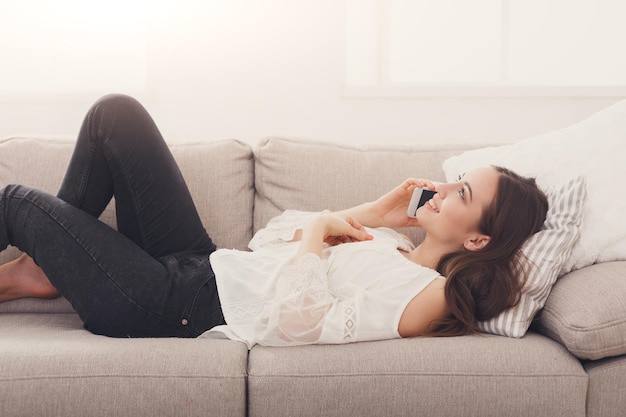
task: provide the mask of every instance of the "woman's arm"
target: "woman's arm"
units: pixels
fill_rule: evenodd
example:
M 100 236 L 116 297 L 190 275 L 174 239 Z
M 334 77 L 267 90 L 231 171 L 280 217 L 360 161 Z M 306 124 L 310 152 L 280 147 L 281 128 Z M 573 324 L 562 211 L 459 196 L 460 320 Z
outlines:
M 398 333 L 403 337 L 412 337 L 424 335 L 429 331 L 429 327 L 433 321 L 442 319 L 450 314 L 445 297 L 445 279 L 438 278 L 433 281 L 410 301 L 403 313 L 399 322 L 398 329 Z

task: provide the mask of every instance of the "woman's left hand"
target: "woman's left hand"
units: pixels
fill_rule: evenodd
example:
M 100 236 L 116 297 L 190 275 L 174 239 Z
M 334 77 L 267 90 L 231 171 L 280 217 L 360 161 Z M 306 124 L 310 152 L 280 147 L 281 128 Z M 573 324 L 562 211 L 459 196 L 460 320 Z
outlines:
M 302 230 L 299 250 L 294 260 L 295 262 L 302 256 L 307 253 L 314 253 L 321 257 L 324 243 L 334 245 L 351 242 L 369 240 L 373 238 L 357 220 L 351 215 L 339 213 L 326 212 L 317 216 L 306 226 Z
M 363 225 L 362 225 L 353 217 L 347 214 L 333 213 L 323 213 L 320 217 L 324 224 L 324 242 L 332 246 L 340 244 L 366 240 L 371 240 L 372 236 L 368 234 Z
M 373 238 L 365 229 L 362 224 L 358 222 L 355 218 L 347 214 L 333 213 L 329 211 L 318 216 L 313 222 L 313 227 L 317 226 L 322 228 L 323 232 L 323 241 L 331 245 L 336 245 L 341 243 L 356 242 Z

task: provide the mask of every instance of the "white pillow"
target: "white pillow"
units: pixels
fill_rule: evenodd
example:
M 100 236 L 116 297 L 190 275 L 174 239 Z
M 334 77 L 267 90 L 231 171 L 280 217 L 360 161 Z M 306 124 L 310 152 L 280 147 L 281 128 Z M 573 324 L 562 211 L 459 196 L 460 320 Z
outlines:
M 529 268 L 527 280 L 522 292 L 519 304 L 488 321 L 478 323 L 479 328 L 484 332 L 512 337 L 522 337 L 528 329 L 536 313 L 543 307 L 564 263 L 568 258 L 575 243 L 579 236 L 584 207 L 587 195 L 584 176 L 577 176 L 563 184 L 550 187 L 544 190 L 548 198 L 549 207 L 545 222 L 541 231 L 531 236 L 521 249 L 529 263 Z
M 626 212 L 626 198 L 622 193 L 622 182 L 626 177 L 626 100 L 623 100 L 571 126 L 552 132 L 523 140 L 514 144 L 469 151 L 446 160 L 443 165 L 446 177 L 450 182 L 473 167 L 494 164 L 509 168 L 523 175 L 536 177 L 538 184 L 543 188 L 560 183 L 582 173 L 586 178 L 588 197 L 580 239 L 573 249 L 570 258 L 565 262 L 561 274 L 598 262 L 626 260 L 626 222 L 623 217 Z

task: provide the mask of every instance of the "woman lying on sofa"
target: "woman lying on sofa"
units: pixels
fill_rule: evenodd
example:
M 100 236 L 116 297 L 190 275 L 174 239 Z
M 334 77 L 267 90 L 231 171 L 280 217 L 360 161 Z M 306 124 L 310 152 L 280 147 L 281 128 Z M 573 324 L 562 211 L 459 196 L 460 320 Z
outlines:
M 53 298 L 62 295 L 69 300 L 90 332 L 117 337 L 226 337 L 252 344 L 289 345 L 316 343 L 340 343 L 428 335 L 460 335 L 477 331 L 477 321 L 490 319 L 517 303 L 524 279 L 519 250 L 524 241 L 543 226 L 547 210 L 547 199 L 533 181 L 498 167 L 485 167 L 468 172 L 459 182 L 435 185 L 427 180 L 409 179 L 378 199 L 340 212 L 311 213 L 288 211 L 269 222 L 250 242 L 251 252 L 217 249 L 204 229 L 184 180 L 164 140 L 146 110 L 132 98 L 118 95 L 104 97 L 90 109 L 80 131 L 76 147 L 57 197 L 21 185 L 8 185 L 0 191 L 0 248 L 14 245 L 25 253 L 19 258 L 0 267 L 0 302 L 25 297 Z M 407 205 L 416 186 L 437 190 L 437 194 L 417 211 L 416 218 L 407 217 Z M 410 226 L 424 228 L 427 237 L 417 246 L 391 229 Z M 97 219 L 114 195 L 118 228 L 117 232 Z

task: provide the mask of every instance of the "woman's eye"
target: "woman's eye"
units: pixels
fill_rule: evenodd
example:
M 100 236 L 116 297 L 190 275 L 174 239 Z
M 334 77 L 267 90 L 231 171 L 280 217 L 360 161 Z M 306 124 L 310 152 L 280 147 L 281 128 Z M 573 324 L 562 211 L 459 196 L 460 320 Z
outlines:
M 460 197 L 464 200 L 465 198 L 465 188 L 463 187 L 458 190 L 458 192 Z

